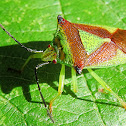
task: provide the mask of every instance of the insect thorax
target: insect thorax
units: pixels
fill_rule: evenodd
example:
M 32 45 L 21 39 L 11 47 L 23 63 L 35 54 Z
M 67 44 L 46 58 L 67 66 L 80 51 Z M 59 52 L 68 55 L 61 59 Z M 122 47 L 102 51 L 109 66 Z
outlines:
M 63 63 L 69 66 L 73 66 L 73 63 L 71 53 L 68 45 L 67 44 L 67 39 L 61 31 L 60 33 L 58 29 L 54 37 L 53 42 L 53 46 L 57 52 L 57 59 L 58 61 Z

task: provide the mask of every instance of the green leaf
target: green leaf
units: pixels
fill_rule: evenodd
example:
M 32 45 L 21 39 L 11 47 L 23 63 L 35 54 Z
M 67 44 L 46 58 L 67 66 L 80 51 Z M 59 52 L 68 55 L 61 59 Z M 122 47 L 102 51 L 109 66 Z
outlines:
M 124 108 L 120 107 L 120 104 L 114 96 L 106 91 L 102 92 L 97 91 L 103 87 L 85 70 L 83 70 L 83 74 L 77 76 L 78 88 L 78 93 L 75 94 L 71 89 L 71 73 L 70 68 L 66 67 L 66 77 L 64 91 L 60 98 L 56 99 L 53 105 L 53 116 L 55 124 L 52 123 L 48 116 L 43 104 L 42 104 L 38 89 L 35 81 L 34 72 L 34 66 L 42 62 L 40 59 L 35 59 L 31 60 L 27 66 L 22 74 L 17 73 L 14 71 L 7 70 L 9 69 L 7 68 L 20 69 L 30 53 L 25 50 L 18 45 L 0 28 L 0 95 L 0 125 L 8 125 L 6 126 L 14 125 L 18 126 L 19 125 L 36 125 L 40 126 L 45 125 L 82 125 L 87 126 L 91 125 L 100 126 L 116 126 L 114 125 L 122 126 L 126 125 L 126 112 Z M 35 49 L 39 50 L 43 50 L 47 48 L 48 44 L 52 41 L 57 25 L 57 15 L 60 14 L 66 19 L 74 23 L 80 23 L 91 24 L 104 25 L 126 29 L 126 8 L 126 0 L 74 0 L 70 1 L 66 0 L 36 0 L 38 1 L 32 0 L 27 1 L 23 0 L 0 0 L 0 22 L 15 38 L 26 46 Z M 50 64 L 38 70 L 38 75 L 41 87 L 42 92 L 47 103 L 48 104 L 53 97 L 57 95 L 59 72 L 60 74 L 61 64 Z M 115 67 L 94 70 L 112 89 L 116 93 L 126 102 L 126 64 Z M 87 84 L 85 81 L 84 76 L 86 78 Z

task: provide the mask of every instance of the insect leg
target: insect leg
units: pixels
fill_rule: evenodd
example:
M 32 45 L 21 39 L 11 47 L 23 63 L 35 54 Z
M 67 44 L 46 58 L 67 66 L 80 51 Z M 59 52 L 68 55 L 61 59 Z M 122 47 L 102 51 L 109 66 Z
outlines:
M 42 53 L 38 53 L 30 55 L 21 68 L 21 72 L 23 72 L 24 68 L 28 63 L 30 60 L 30 59 L 35 58 L 41 58 L 42 57 Z
M 62 67 L 60 72 L 59 81 L 58 93 L 50 102 L 49 109 L 50 107 L 50 113 L 52 113 L 52 105 L 54 101 L 58 96 L 62 94 L 64 87 L 65 73 L 65 66 L 66 65 L 62 64 Z
M 91 69 L 89 68 L 87 69 L 92 76 L 99 82 L 102 86 L 116 97 L 124 108 L 126 109 L 126 103 L 114 92 L 113 91 L 100 77 Z
M 73 67 L 71 68 L 72 80 L 73 88 L 74 92 L 77 92 L 78 87 L 77 89 L 77 83 L 76 72 L 74 68 Z
M 26 47 L 14 38 L 4 27 L 0 24 L 0 26 L 11 38 L 15 41 L 22 47 L 26 49 L 26 50 L 30 52 L 37 53 L 44 52 L 42 50 L 38 51 L 34 49 L 31 49 Z
M 41 91 L 38 78 L 37 73 L 37 69 L 38 69 L 43 66 L 47 64 L 49 64 L 49 62 L 44 63 L 40 64 L 35 67 L 35 76 L 38 87 L 39 92 L 42 100 L 47 111 L 47 113 L 54 124 L 54 120 L 53 120 L 51 115 L 48 109 L 45 101 Z

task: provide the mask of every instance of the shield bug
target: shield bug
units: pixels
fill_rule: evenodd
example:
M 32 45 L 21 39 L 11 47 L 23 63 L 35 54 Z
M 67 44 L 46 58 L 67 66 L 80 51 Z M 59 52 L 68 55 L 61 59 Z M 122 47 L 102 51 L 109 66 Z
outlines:
M 40 64 L 35 67 L 35 76 L 39 91 L 39 92 L 48 114 L 52 121 L 53 123 L 54 121 L 51 116 L 52 110 L 52 105 L 55 100 L 58 96 L 62 94 L 64 88 L 65 72 L 65 65 L 71 67 L 72 71 L 72 80 L 73 88 L 74 92 L 77 92 L 77 88 L 76 73 L 81 74 L 83 69 L 87 69 L 90 73 L 104 88 L 105 89 L 111 92 L 120 102 L 122 106 L 126 109 L 126 104 L 118 95 L 114 93 L 110 87 L 90 68 L 99 68 L 113 66 L 126 63 L 126 30 L 121 29 L 117 28 L 112 28 L 108 27 L 98 26 L 82 24 L 72 23 L 64 19 L 62 16 L 58 15 L 57 20 L 57 29 L 53 40 L 45 51 L 39 51 L 28 48 L 23 45 L 18 41 L 0 24 L 0 27 L 12 38 L 22 47 L 34 54 L 30 55 L 22 67 L 21 70 L 22 71 L 29 61 L 30 59 L 35 58 L 41 58 L 41 60 L 45 62 L 41 64 Z M 62 64 L 62 65 L 59 77 L 59 81 L 58 94 L 50 101 L 49 108 L 51 110 L 48 110 L 47 106 L 41 91 L 37 75 L 37 70 L 44 65 L 46 65 L 50 63 L 58 63 Z

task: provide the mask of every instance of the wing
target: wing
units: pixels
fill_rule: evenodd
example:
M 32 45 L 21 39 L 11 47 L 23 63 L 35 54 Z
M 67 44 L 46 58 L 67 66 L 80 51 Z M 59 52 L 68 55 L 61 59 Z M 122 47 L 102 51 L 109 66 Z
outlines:
M 79 30 L 80 36 L 82 36 L 82 42 L 86 51 L 87 51 L 87 58 L 85 64 L 85 68 L 89 67 L 92 68 L 97 67 L 115 66 L 117 65 L 126 63 L 126 30 L 122 30 L 122 29 L 106 27 L 98 26 L 94 26 L 82 24 L 71 23 Z

